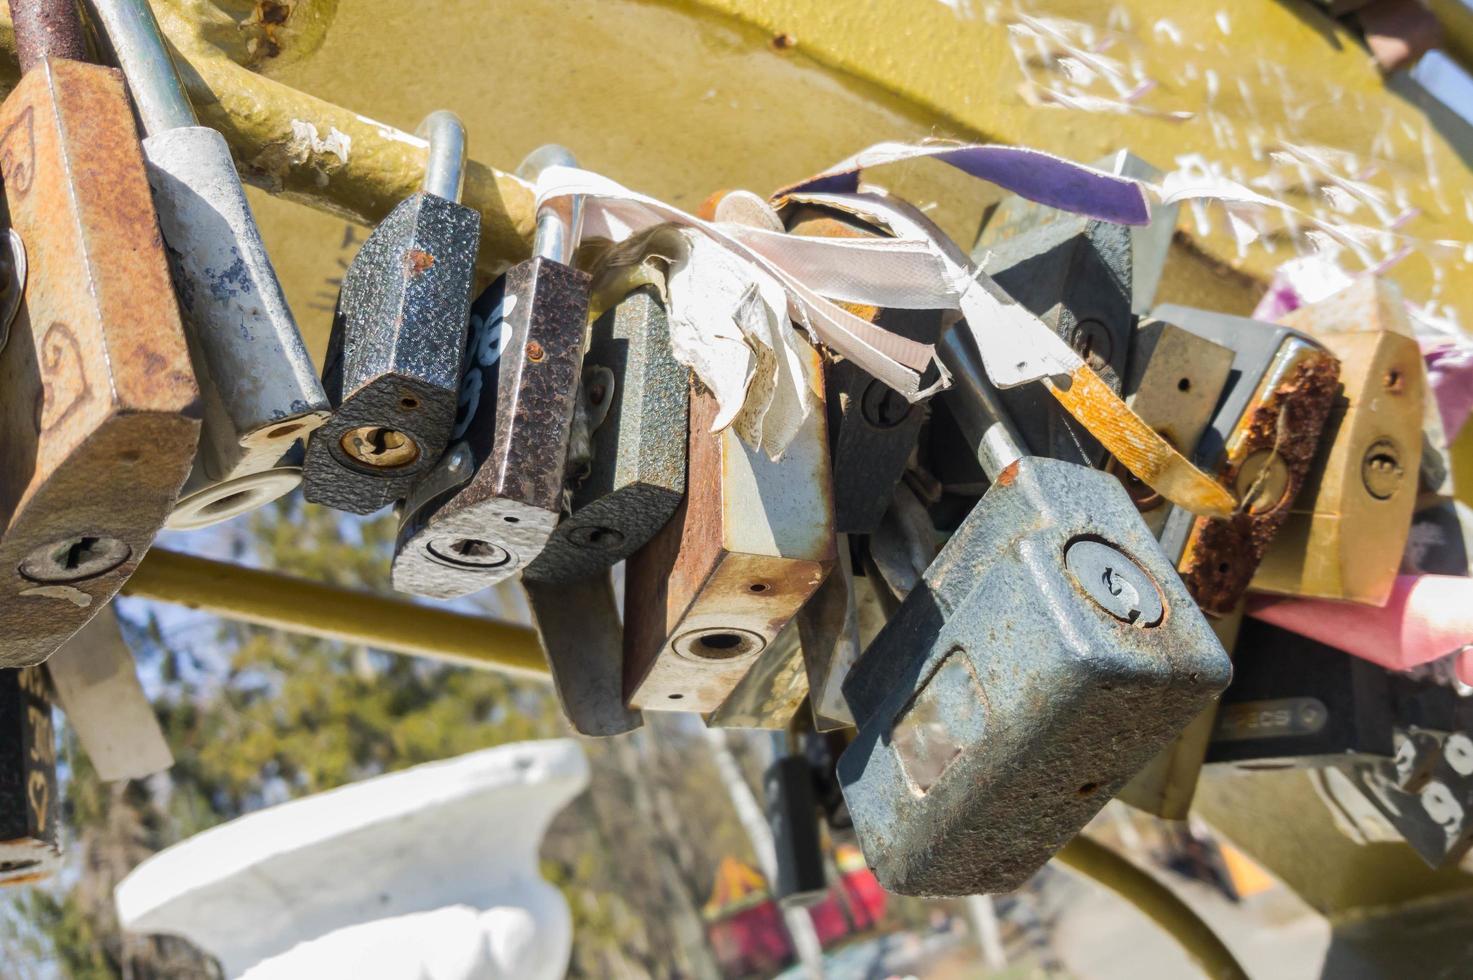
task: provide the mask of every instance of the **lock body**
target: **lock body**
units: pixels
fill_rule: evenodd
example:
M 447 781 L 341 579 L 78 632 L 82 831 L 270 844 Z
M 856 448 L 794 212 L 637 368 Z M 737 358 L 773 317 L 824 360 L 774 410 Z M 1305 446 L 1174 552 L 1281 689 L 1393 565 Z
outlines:
M 1002 472 L 855 667 L 844 686 L 860 732 L 839 761 L 838 774 L 865 856 L 885 888 L 905 895 L 962 895 L 1010 890 L 1026 879 L 1086 823 L 1123 784 L 1226 686 L 1231 670 L 1225 653 L 1113 476 L 1059 461 L 1026 456 Z
M 828 888 L 819 828 L 819 809 L 814 790 L 814 774 L 809 760 L 804 755 L 786 755 L 778 758 L 769 766 L 764 776 L 765 813 L 773 839 L 777 872 L 773 890 L 773 898 L 784 907 L 805 906 L 824 900 Z
M 301 475 L 287 471 L 265 481 L 256 476 L 277 469 L 284 454 L 323 423 L 331 409 L 258 232 L 225 140 L 216 130 L 191 125 L 148 136 L 142 144 L 202 398 L 204 421 L 196 463 L 168 526 L 187 529 L 210 525 L 268 502 L 298 486 Z
M 639 728 L 643 722 L 640 712 L 626 709 L 623 698 L 623 629 L 609 571 L 565 584 L 525 578 L 523 582 L 541 643 L 564 715 L 580 735 L 599 737 L 616 735 Z
M 646 286 L 631 293 L 594 323 L 583 369 L 583 397 L 592 408 L 607 411 L 589 438 L 591 455 L 586 473 L 571 474 L 571 513 L 558 523 L 540 554 L 527 565 L 524 578 L 566 583 L 596 575 L 637 551 L 669 521 L 685 492 L 689 395 L 688 372 L 671 354 L 667 313 L 654 288 Z
M 434 598 L 452 598 L 477 592 L 522 570 L 542 552 L 562 512 L 568 445 L 579 384 L 591 280 L 586 273 L 538 255 L 512 268 L 477 299 L 471 317 L 472 334 L 454 436 L 458 443 L 445 456 L 447 475 L 432 471 L 406 503 L 391 572 L 395 589 Z
M 811 400 L 808 417 L 779 461 L 746 446 L 732 429 L 710 432 L 717 408 L 714 397 L 702 388 L 694 391 L 691 402 L 688 494 L 673 519 L 626 565 L 625 653 L 625 694 L 629 705 L 646 710 L 715 711 L 824 579 L 834 559 L 833 507 L 819 354 L 804 343 L 802 356 Z
M 46 878 L 59 867 L 58 810 L 61 804 L 56 779 L 55 738 L 49 694 L 41 668 L 0 670 L 0 886 L 21 884 Z
M 863 652 L 859 615 L 860 590 L 869 591 L 869 582 L 855 578 L 848 538 L 841 535 L 838 540 L 835 568 L 800 611 L 796 621 L 815 727 L 820 733 L 853 726 L 856 722 L 842 693 L 842 683 Z
M 366 240 L 345 275 L 331 332 L 323 379 L 334 413 L 308 443 L 304 472 L 306 499 L 353 513 L 368 514 L 406 496 L 414 482 L 435 464 L 447 445 L 456 416 L 470 294 L 479 239 L 479 215 L 474 210 L 428 192 L 418 192 L 399 204 Z
M 1155 317 L 1235 351 L 1230 383 L 1197 448 L 1196 463 L 1232 490 L 1242 503 L 1232 516 L 1225 518 L 1198 517 L 1175 507 L 1166 519 L 1161 535 L 1162 549 L 1176 560 L 1184 582 L 1199 605 L 1209 614 L 1223 616 L 1235 610 L 1271 540 L 1283 525 L 1317 455 L 1321 434 L 1338 390 L 1339 363 L 1329 351 L 1309 337 L 1288 328 L 1249 319 L 1165 305 L 1155 310 Z
M 1301 308 L 1285 318 L 1286 325 L 1310 333 L 1341 362 L 1341 390 L 1326 424 L 1322 445 L 1283 526 L 1266 553 L 1252 583 L 1253 590 L 1383 605 L 1389 596 L 1399 569 L 1418 493 L 1417 477 L 1421 462 L 1425 375 L 1421 352 L 1409 326 L 1399 290 L 1370 277 L 1321 302 Z
M 785 730 L 809 694 L 808 680 L 800 647 L 800 637 L 796 622 L 789 622 L 752 662 L 745 674 L 718 708 L 706 715 L 705 722 L 708 727 Z
M 972 250 L 977 266 L 1021 306 L 1036 315 L 1077 351 L 1114 392 L 1119 393 L 1134 325 L 1132 309 L 1132 242 L 1130 229 L 1014 199 L 1000 206 Z M 1041 455 L 1090 466 L 1103 465 L 1105 450 L 1043 387 L 1037 384 L 1001 391 L 1001 399 L 1017 425 L 1025 443 Z
M 55 58 L 42 60 L 25 75 L 0 108 L 0 166 L 11 227 L 24 243 L 28 269 L 22 301 L 0 360 L 0 440 L 7 463 L 0 475 L 0 668 L 39 664 L 108 602 L 136 568 L 171 509 L 193 463 L 200 428 L 199 397 L 133 121 L 120 76 L 113 70 Z

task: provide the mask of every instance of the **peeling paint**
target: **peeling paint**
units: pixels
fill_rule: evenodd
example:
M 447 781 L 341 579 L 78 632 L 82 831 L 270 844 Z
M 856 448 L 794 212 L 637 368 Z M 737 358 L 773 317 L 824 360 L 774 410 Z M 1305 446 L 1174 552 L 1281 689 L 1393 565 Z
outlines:
M 47 585 L 34 587 L 18 593 L 24 597 L 37 597 L 57 599 L 68 601 L 80 608 L 88 608 L 94 599 L 90 594 L 71 586 L 65 585 Z

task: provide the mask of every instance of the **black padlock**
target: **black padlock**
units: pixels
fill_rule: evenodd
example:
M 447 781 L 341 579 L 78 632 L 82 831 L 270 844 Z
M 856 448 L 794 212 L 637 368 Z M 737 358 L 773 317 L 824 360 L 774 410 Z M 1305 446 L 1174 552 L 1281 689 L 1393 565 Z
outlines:
M 582 207 L 578 198 L 566 197 L 539 210 L 533 257 L 511 268 L 475 300 L 470 317 L 471 331 L 452 442 L 440 463 L 415 486 L 403 509 L 391 577 L 396 589 L 433 598 L 453 598 L 479 591 L 522 570 L 540 554 L 562 515 L 568 451 L 583 362 L 591 277 L 570 264 L 581 233 Z M 534 152 L 519 171 L 531 177 L 547 166 L 574 163 L 570 152 L 551 145 Z
M 540 554 L 525 568 L 524 579 L 563 584 L 596 575 L 637 551 L 668 522 L 685 494 L 689 396 L 688 369 L 675 360 L 671 350 L 667 314 L 654 286 L 641 286 L 594 322 L 582 372 L 581 399 L 586 409 L 574 416 L 574 426 L 596 420 L 591 432 L 583 434 L 589 459 L 581 465 L 570 457 L 568 474 L 572 512 L 557 525 Z
M 49 691 L 41 667 L 0 670 L 0 885 L 39 880 L 56 870 L 60 861 L 57 812 L 60 806 L 56 776 L 56 748 Z
M 422 190 L 401 202 L 365 241 L 344 277 L 330 337 L 323 380 L 334 413 L 308 442 L 303 478 L 305 499 L 353 513 L 368 514 L 406 496 L 412 485 L 436 463 L 448 443 L 456 417 L 468 314 L 480 233 L 480 214 L 459 203 L 465 159 L 464 129 L 453 113 L 438 111 L 425 118 L 419 131 L 431 144 Z
M 809 905 L 822 900 L 828 894 L 819 824 L 819 808 L 815 797 L 813 772 L 809 760 L 803 755 L 782 755 L 769 766 L 764 777 L 765 809 L 774 844 L 776 860 L 776 880 L 773 884 L 773 897 L 784 907 Z

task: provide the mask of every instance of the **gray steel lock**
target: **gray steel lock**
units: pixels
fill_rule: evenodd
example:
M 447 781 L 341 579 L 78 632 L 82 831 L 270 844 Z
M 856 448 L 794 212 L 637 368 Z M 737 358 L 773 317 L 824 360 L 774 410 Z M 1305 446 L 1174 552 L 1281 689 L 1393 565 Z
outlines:
M 582 202 L 564 198 L 558 208 L 547 206 L 539 211 L 533 257 L 511 268 L 475 301 L 452 447 L 406 499 L 393 561 L 392 578 L 395 589 L 434 598 L 453 598 L 484 589 L 524 569 L 545 547 L 562 513 L 569 440 L 581 375 L 591 277 L 569 265 L 581 234 Z M 550 145 L 532 153 L 518 171 L 529 177 L 549 165 L 574 163 L 570 152 Z
M 56 778 L 56 748 L 49 690 L 41 667 L 0 670 L 0 885 L 44 878 L 59 867 L 58 814 L 61 805 Z
M 901 894 L 954 896 L 1010 890 L 1033 873 L 1081 828 L 1130 777 L 1223 690 L 1232 671 L 1226 654 L 1116 479 L 1100 471 L 1056 460 L 1025 456 L 968 340 L 953 329 L 939 347 L 957 385 L 946 395 L 993 483 L 843 684 L 860 733 L 839 761 L 838 773 L 861 846 L 884 887 Z
M 1132 241 L 1130 228 L 1059 211 L 1017 197 L 1004 200 L 981 233 L 972 253 L 977 266 L 1026 309 L 1035 314 L 1071 345 L 1118 395 L 1134 326 L 1132 307 Z M 1001 392 L 1002 404 L 1011 414 L 1027 444 L 1050 457 L 1091 466 L 1103 465 L 1106 451 L 1041 385 L 1033 384 Z
M 194 468 L 166 527 L 201 528 L 270 502 L 301 483 L 300 469 L 279 465 L 282 455 L 324 422 L 330 408 L 260 236 L 225 140 L 216 130 L 198 125 L 147 0 L 93 0 L 92 6 L 124 74 L 146 137 L 141 142 L 203 403 L 203 424 Z
M 541 553 L 525 568 L 524 579 L 567 584 L 594 575 L 633 554 L 669 521 L 685 493 L 689 393 L 688 372 L 671 354 L 667 315 L 654 287 L 645 286 L 631 293 L 594 323 L 583 369 L 582 397 L 591 409 L 607 412 L 590 436 L 591 458 L 585 472 L 570 474 L 572 513 L 558 524 Z
M 448 444 L 456 417 L 469 308 L 480 233 L 480 214 L 459 203 L 465 159 L 465 132 L 457 116 L 444 110 L 429 114 L 418 129 L 431 145 L 422 190 L 399 204 L 365 241 L 344 277 L 327 353 L 324 382 L 335 408 L 332 417 L 308 442 L 304 474 L 306 499 L 353 513 L 368 514 L 406 496 L 417 479 L 434 467 Z
M 623 697 L 623 627 L 614 594 L 610 571 L 562 585 L 526 579 L 524 585 L 563 713 L 578 734 L 597 737 L 613 736 L 637 729 L 644 723 L 640 711 L 625 708 Z

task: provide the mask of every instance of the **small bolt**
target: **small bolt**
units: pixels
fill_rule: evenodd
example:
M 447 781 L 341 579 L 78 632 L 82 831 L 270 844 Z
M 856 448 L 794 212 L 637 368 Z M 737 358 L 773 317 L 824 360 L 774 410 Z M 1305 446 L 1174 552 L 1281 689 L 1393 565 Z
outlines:
M 545 358 L 545 351 L 540 342 L 534 340 L 528 342 L 525 349 L 528 360 L 535 363 L 539 363 Z
M 30 580 L 42 583 L 64 583 L 93 578 L 114 570 L 128 560 L 131 555 L 131 547 L 115 537 L 79 535 L 62 539 L 35 549 L 21 562 L 18 569 L 21 575 Z

